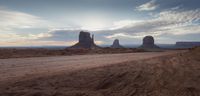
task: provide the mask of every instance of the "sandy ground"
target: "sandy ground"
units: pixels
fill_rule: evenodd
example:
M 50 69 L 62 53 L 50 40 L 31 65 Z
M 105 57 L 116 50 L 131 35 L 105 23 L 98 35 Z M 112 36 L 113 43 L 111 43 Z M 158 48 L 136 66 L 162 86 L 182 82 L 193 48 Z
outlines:
M 85 55 L 67 56 L 47 57 L 39 57 L 29 58 L 5 59 L 0 59 L 0 80 L 1 82 L 15 79 L 25 77 L 31 77 L 38 76 L 46 74 L 48 75 L 52 73 L 63 71 L 67 71 L 69 72 L 81 69 L 94 68 L 94 67 L 107 66 L 111 64 L 115 64 L 129 61 L 145 59 L 172 54 L 178 53 L 181 51 L 170 51 L 168 52 L 156 52 L 136 53 L 132 53 L 116 54 L 112 54 L 92 55 Z
M 81 55 L 98 54 L 108 54 L 125 53 L 131 53 L 142 52 L 146 52 L 146 50 L 135 48 L 115 48 L 117 49 L 111 48 L 107 48 L 91 49 L 93 50 L 89 49 L 75 49 L 71 48 L 59 49 L 53 49 L 37 48 L 0 48 L 0 59 L 17 58 L 40 57 L 45 57 L 60 56 L 64 56 L 77 55 Z M 155 51 L 159 51 L 161 50 L 157 50 Z
M 164 52 L 142 53 L 117 54 L 87 55 L 68 56 L 60 57 L 46 57 L 19 59 L 5 59 L 0 60 L 1 64 L 1 75 L 0 92 L 0 96 L 200 96 L 200 48 L 187 51 L 170 51 Z

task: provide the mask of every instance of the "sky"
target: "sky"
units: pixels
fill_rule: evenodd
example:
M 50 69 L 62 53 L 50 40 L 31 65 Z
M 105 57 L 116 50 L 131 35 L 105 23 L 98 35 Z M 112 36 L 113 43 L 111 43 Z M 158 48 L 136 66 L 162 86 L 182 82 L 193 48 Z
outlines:
M 95 42 L 99 45 L 111 45 L 114 39 L 119 39 L 121 44 L 142 44 L 142 37 L 149 35 L 153 36 L 157 44 L 174 44 L 178 41 L 200 41 L 200 0 L 0 0 L 0 46 L 69 46 L 75 44 L 78 40 L 78 35 L 80 31 L 87 31 L 95 35 Z

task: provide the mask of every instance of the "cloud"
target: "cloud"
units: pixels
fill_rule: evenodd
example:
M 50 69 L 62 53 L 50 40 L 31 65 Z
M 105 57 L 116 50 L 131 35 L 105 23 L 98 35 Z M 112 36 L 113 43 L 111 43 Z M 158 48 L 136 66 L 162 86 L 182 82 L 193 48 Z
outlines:
M 199 26 L 200 18 L 200 9 L 196 9 L 194 10 L 166 10 L 153 15 L 153 18 L 148 20 L 124 20 L 116 22 L 114 22 L 112 27 L 106 30 L 88 31 L 92 33 L 90 34 L 95 34 L 95 40 L 100 41 L 101 41 L 105 44 L 111 43 L 113 39 L 119 38 L 125 40 L 130 39 L 137 40 L 135 39 L 141 40 L 144 36 L 149 35 L 151 35 L 157 38 L 161 36 L 163 37 L 164 34 L 172 34 L 167 36 L 177 36 L 191 34 L 195 34 L 200 33 L 200 24 Z M 77 41 L 79 32 L 82 30 L 78 29 L 70 29 L 72 30 L 64 29 L 58 29 L 56 30 L 52 30 L 45 34 L 39 36 L 40 38 L 38 39 L 43 40 L 66 41 Z
M 16 41 L 12 41 L 0 42 L 0 45 L 3 46 L 70 46 L 76 43 L 76 41 L 67 41 L 69 42 L 63 41 L 42 41 L 28 40 L 30 41 L 24 40 L 18 40 Z
M 109 36 L 105 36 L 105 37 L 110 39 L 111 38 L 115 38 L 124 37 L 128 37 L 132 38 L 134 36 L 127 35 L 123 33 L 116 33 L 118 34 L 114 34 Z
M 177 28 L 186 27 L 184 28 L 192 27 L 196 26 L 197 27 L 199 26 L 198 22 L 200 21 L 200 9 L 195 9 L 197 10 L 180 11 L 169 11 L 171 10 L 161 12 L 157 14 L 155 14 L 153 19 L 145 20 L 139 22 L 133 23 L 130 24 L 121 28 L 114 30 L 116 31 L 120 31 L 128 33 L 137 33 L 146 32 L 146 33 L 154 31 L 166 31 L 167 29 L 170 30 L 170 29 L 172 30 Z M 178 32 L 174 32 L 174 34 L 187 34 L 188 32 L 183 33 L 184 31 L 182 33 Z M 193 30 L 192 30 L 190 31 L 197 32 Z M 130 21 L 131 23 L 131 20 Z
M 160 5 L 156 4 L 156 0 L 152 0 L 148 2 L 137 7 L 135 8 L 139 11 L 148 11 L 155 10 L 157 7 L 158 9 L 158 6 Z
M 67 29 L 63 30 L 52 30 L 46 33 L 42 33 L 45 35 L 43 37 L 39 37 L 38 40 L 47 40 L 52 41 L 50 40 L 55 41 L 73 41 L 77 40 L 78 36 L 78 35 L 81 30 L 76 29 L 72 30 L 68 30 Z M 38 34 L 37 36 L 39 36 Z
M 21 12 L 5 9 L 0 8 L 0 32 L 12 32 L 16 29 L 34 28 L 42 27 L 46 27 L 47 25 L 46 26 L 46 21 L 41 19 L 42 18 L 33 15 Z
M 27 13 L 16 11 L 10 10 L 5 7 L 1 7 L 0 10 L 0 34 L 1 32 L 0 38 L 0 42 L 1 46 L 12 45 L 29 44 L 27 43 L 32 44 L 33 41 L 35 45 L 37 41 L 39 44 L 39 40 L 38 42 L 37 40 L 37 39 L 46 37 L 50 35 L 51 34 L 45 33 L 47 32 L 42 33 L 38 33 L 33 31 L 39 30 L 43 28 L 43 29 L 47 29 L 50 27 L 50 23 L 48 21 L 44 20 L 41 18 L 37 16 L 32 15 Z M 41 42 L 43 41 L 40 41 L 40 44 L 46 44 Z M 51 44 L 50 40 L 49 42 L 48 40 L 49 44 Z
M 200 32 L 200 9 L 188 10 L 179 10 L 175 9 L 177 10 L 166 10 L 159 13 L 153 15 L 153 19 L 145 20 L 131 20 L 119 21 L 119 23 L 115 22 L 115 25 L 116 23 L 118 27 L 113 29 L 114 30 L 108 30 L 107 32 L 113 33 L 110 35 L 104 36 L 109 39 L 124 37 L 122 38 L 128 38 L 132 39 L 134 38 L 141 39 L 145 36 L 147 35 L 151 35 L 158 38 L 162 36 L 162 39 L 164 34 L 171 34 L 171 35 L 167 35 L 172 37 L 172 35 L 175 37 L 177 36 L 193 34 L 199 34 Z
M 195 34 L 199 34 L 200 32 L 200 9 L 188 10 L 181 10 L 178 8 L 173 9 L 161 11 L 162 12 L 151 14 L 152 18 L 151 19 L 143 20 L 121 20 L 113 23 L 112 27 L 103 30 L 89 31 L 90 33 L 95 35 L 95 37 L 96 43 L 101 44 L 111 44 L 113 40 L 117 38 L 122 40 L 119 41 L 125 43 L 127 43 L 125 44 L 135 41 L 141 41 L 142 38 L 147 35 L 151 35 L 158 39 L 162 41 L 167 40 L 171 41 L 176 40 L 169 37 L 183 36 L 184 35 Z M 19 12 L 11 11 L 7 10 L 3 12 L 1 9 L 0 14 L 2 14 L 0 19 L 3 22 L 0 22 L 0 29 L 5 31 L 5 33 L 1 34 L 0 37 L 0 43 L 5 43 L 6 42 L 11 45 L 15 45 L 14 42 L 17 44 L 28 45 L 37 45 L 35 44 L 42 45 L 71 45 L 78 41 L 78 35 L 81 30 L 81 27 L 79 28 L 68 27 L 64 28 L 49 28 L 49 31 L 44 32 L 27 34 L 13 33 L 12 31 L 16 30 L 17 29 L 24 29 L 38 27 L 47 27 L 41 18 L 28 14 Z M 170 38 L 171 39 L 166 39 L 166 38 Z M 13 21 L 15 22 L 10 22 Z M 7 26 L 9 27 L 4 27 Z

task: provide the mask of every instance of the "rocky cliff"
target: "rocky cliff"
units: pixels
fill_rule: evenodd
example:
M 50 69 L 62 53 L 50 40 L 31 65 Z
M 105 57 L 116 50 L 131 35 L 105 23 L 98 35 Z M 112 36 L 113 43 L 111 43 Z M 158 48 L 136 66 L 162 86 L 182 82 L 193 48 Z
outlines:
M 151 36 L 147 36 L 143 38 L 143 44 L 138 48 L 147 49 L 159 49 L 159 47 L 158 46 L 154 44 L 154 38 Z
M 115 39 L 112 45 L 111 44 L 111 48 L 123 48 L 125 47 L 121 46 L 118 39 Z
M 93 34 L 91 38 L 90 35 L 90 33 L 88 32 L 81 31 L 79 35 L 79 42 L 72 46 L 70 47 L 73 48 L 88 48 L 89 49 L 94 48 L 98 48 L 98 47 L 94 42 L 94 36 Z
M 174 45 L 178 48 L 190 48 L 198 46 L 200 46 L 200 42 L 176 42 L 176 45 Z

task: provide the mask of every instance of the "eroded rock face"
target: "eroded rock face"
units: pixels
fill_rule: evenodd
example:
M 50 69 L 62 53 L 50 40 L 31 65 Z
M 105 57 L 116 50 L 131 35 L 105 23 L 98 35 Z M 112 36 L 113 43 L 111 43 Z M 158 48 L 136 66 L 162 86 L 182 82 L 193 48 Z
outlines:
M 154 45 L 154 38 L 151 36 L 147 36 L 143 38 L 143 45 Z
M 200 42 L 176 42 L 175 47 L 178 48 L 191 48 L 200 46 Z
M 160 48 L 158 46 L 154 44 L 154 38 L 151 36 L 145 36 L 143 39 L 143 43 L 140 47 L 140 48 L 147 49 L 155 49 Z
M 88 32 L 80 32 L 79 37 L 79 41 L 80 45 L 84 47 L 85 48 L 90 48 L 90 46 L 91 46 L 93 41 L 91 37 L 90 38 L 90 33 Z
M 121 46 L 118 39 L 115 39 L 112 45 L 111 44 L 111 48 L 123 48 L 123 46 Z
M 94 42 L 94 40 L 93 35 L 91 39 L 90 34 L 91 33 L 87 32 L 81 31 L 79 35 L 79 42 L 70 48 L 97 48 L 98 47 Z

